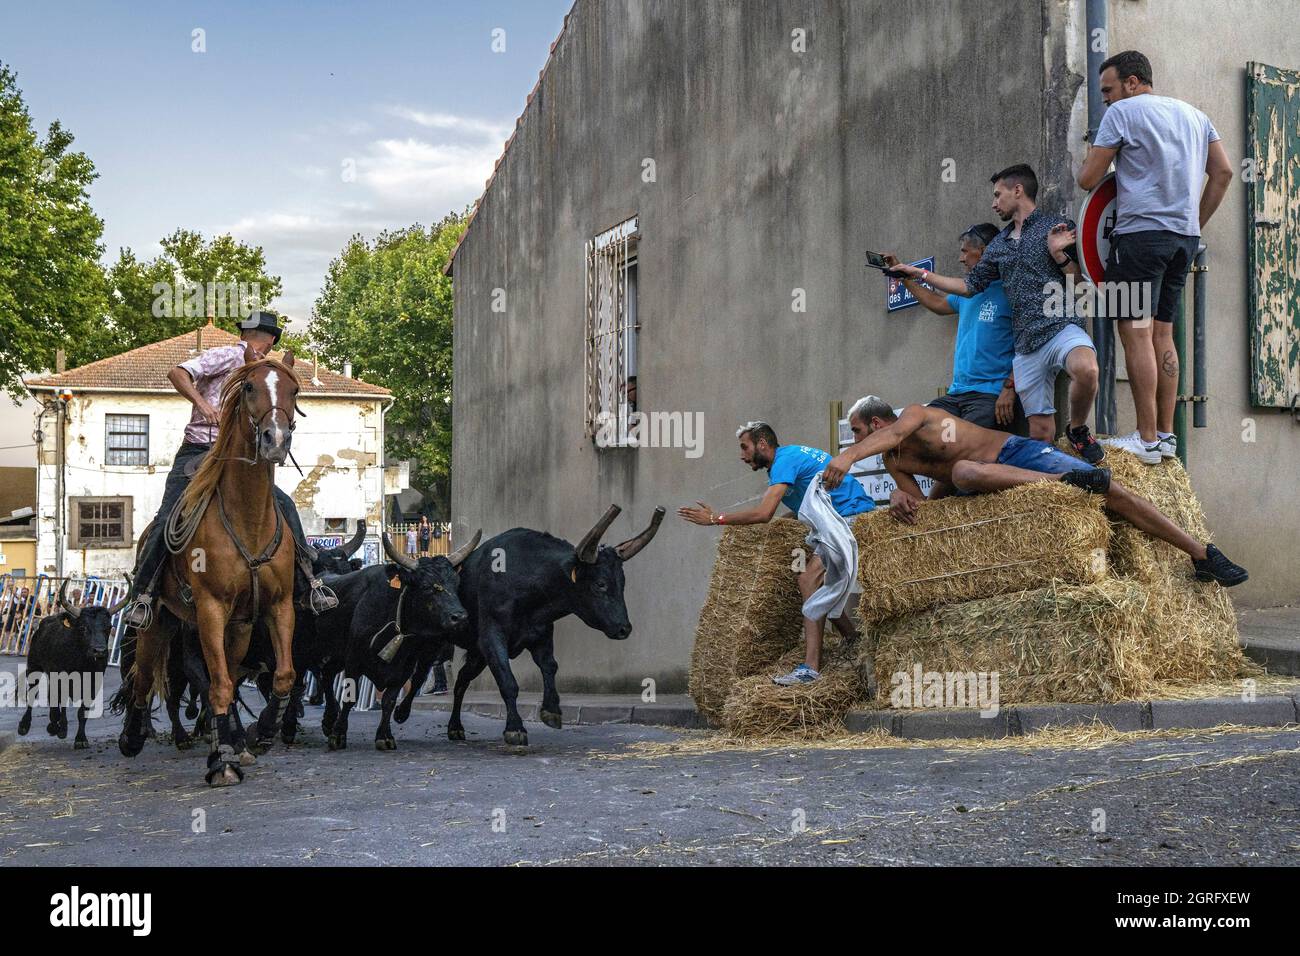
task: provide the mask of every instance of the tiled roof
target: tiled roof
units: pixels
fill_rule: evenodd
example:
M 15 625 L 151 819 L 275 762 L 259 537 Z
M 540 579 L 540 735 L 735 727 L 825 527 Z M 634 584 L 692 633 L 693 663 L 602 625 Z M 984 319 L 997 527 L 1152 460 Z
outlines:
M 547 59 L 539 73 L 538 79 L 533 88 L 527 96 L 524 108 L 517 120 L 515 130 L 505 143 L 501 155 L 496 161 L 492 172 L 487 180 L 483 191 L 466 220 L 464 228 L 443 269 L 444 274 L 452 275 L 455 258 L 467 235 L 477 213 L 480 204 L 490 188 L 501 165 L 504 161 L 527 112 L 540 88 L 546 73 L 554 57 L 556 50 L 568 27 L 570 19 L 574 14 L 578 0 L 574 0 L 574 4 L 564 18 L 560 32 L 555 41 L 551 43 Z
M 157 342 L 57 374 L 26 377 L 23 383 L 30 389 L 57 387 L 142 390 L 172 393 L 174 389 L 166 377 L 172 368 L 198 354 L 198 339 L 201 331 L 203 349 L 238 343 L 239 337 L 210 323 L 204 328 Z M 321 366 L 318 370 L 309 357 L 295 355 L 295 366 L 305 395 L 318 394 L 383 397 L 392 394 L 388 389 L 337 373 Z M 277 358 L 283 353 L 271 353 Z

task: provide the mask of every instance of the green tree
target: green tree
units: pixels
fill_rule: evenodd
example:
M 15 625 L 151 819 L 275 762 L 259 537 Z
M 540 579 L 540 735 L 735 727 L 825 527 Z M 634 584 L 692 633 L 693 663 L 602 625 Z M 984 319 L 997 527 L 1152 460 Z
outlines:
M 322 292 L 316 302 L 308 334 L 314 347 L 335 368 L 350 360 L 356 373 L 393 391 L 395 401 L 386 416 L 386 453 L 389 460 L 411 460 L 411 484 L 431 500 L 435 516 L 445 519 L 450 516 L 451 416 L 452 412 L 452 279 L 442 272 L 465 226 L 465 215 L 450 214 L 429 230 L 419 225 L 382 234 L 372 242 L 355 235 L 329 267 Z
M 200 325 L 208 315 L 220 327 L 236 333 L 238 320 L 253 308 L 268 306 L 281 293 L 281 277 L 268 275 L 263 248 L 242 243 L 225 233 L 208 241 L 197 231 L 179 229 L 161 241 L 162 253 L 154 259 L 140 261 L 129 247 L 121 250 L 117 261 L 106 271 L 109 290 L 107 318 L 68 354 L 78 365 L 183 333 Z
M 74 138 L 55 120 L 43 140 L 38 140 L 13 72 L 0 63 L 0 388 L 17 398 L 23 394 L 21 375 L 55 366 L 55 350 L 80 342 L 98 323 L 106 307 L 105 279 L 99 262 L 103 224 L 90 207 L 88 188 L 98 175 L 86 154 L 70 150 Z

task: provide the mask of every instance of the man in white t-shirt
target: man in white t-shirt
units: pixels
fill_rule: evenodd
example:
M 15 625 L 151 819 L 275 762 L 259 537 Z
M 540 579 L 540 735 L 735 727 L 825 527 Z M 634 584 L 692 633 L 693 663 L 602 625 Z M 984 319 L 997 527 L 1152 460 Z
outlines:
M 1203 112 L 1180 100 L 1154 94 L 1151 64 L 1144 54 L 1126 50 L 1101 63 L 1100 90 L 1108 106 L 1077 179 L 1083 190 L 1096 187 L 1114 160 L 1117 189 L 1117 218 L 1103 281 L 1117 292 L 1107 300 L 1120 305 L 1117 321 L 1136 411 L 1137 431 L 1107 443 L 1134 453 L 1148 465 L 1178 454 L 1172 428 L 1180 367 L 1172 333 L 1187 275 L 1199 245 L 1201 230 L 1223 199 L 1234 172 L 1214 125 Z

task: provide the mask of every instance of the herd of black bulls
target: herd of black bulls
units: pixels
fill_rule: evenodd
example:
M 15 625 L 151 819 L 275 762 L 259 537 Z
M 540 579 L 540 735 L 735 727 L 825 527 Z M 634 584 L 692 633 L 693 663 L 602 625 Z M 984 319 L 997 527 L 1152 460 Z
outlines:
M 446 660 L 449 643 L 467 652 L 455 682 L 453 708 L 447 729 L 450 740 L 464 740 L 461 707 L 468 684 L 486 668 L 491 671 L 506 706 L 505 742 L 525 746 L 529 740 L 516 704 L 519 689 L 509 662 L 527 649 L 543 676 L 541 720 L 552 728 L 562 726 L 553 640 L 554 623 L 571 614 L 613 640 L 627 639 L 632 630 L 624 598 L 624 565 L 653 539 L 666 512 L 658 507 L 645 531 L 613 547 L 599 543 L 621 509 L 613 504 L 577 545 L 538 531 L 516 528 L 480 543 L 481 533 L 451 555 L 412 558 L 399 552 L 385 534 L 381 537 L 388 562 L 363 568 L 354 556 L 365 536 L 364 522 L 349 544 L 314 554 L 315 570 L 338 597 L 338 606 L 315 616 L 300 609 L 294 618 L 293 663 L 297 677 L 280 725 L 237 727 L 242 763 L 250 763 L 279 736 L 287 744 L 297 737 L 305 675 L 312 672 L 326 696 L 322 727 L 332 751 L 347 747 L 348 720 L 362 676 L 382 692 L 381 718 L 374 742 L 379 750 L 396 749 L 391 723 L 406 721 L 413 699 L 436 661 Z M 81 673 L 102 676 L 107 665 L 111 618 L 119 607 L 73 607 L 60 591 L 60 611 L 42 620 L 28 655 L 28 680 L 41 673 Z M 176 623 L 162 681 L 154 687 L 166 706 L 175 745 L 185 750 L 210 729 L 206 704 L 208 679 L 196 631 Z M 264 628 L 257 626 L 239 670 L 268 694 L 274 655 Z M 111 702 L 114 714 L 126 709 L 132 694 L 134 642 L 129 630 L 122 652 L 123 684 Z M 63 706 L 52 706 L 48 733 L 67 736 Z M 186 716 L 197 721 L 193 733 L 182 725 L 180 703 L 187 688 L 190 706 Z M 76 747 L 85 747 L 85 703 L 81 703 Z M 24 735 L 31 726 L 30 706 L 18 727 Z

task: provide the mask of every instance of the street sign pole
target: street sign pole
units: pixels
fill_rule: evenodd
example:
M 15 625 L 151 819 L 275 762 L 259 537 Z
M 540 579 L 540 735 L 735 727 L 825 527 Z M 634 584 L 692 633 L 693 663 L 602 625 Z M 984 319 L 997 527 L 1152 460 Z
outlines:
M 1110 244 L 1110 235 L 1116 219 L 1116 184 L 1114 174 L 1110 173 L 1083 199 L 1076 219 L 1080 268 L 1083 276 L 1098 290 L 1093 299 L 1093 339 L 1097 351 L 1099 378 L 1095 406 L 1095 429 L 1098 434 L 1114 435 L 1117 413 L 1115 390 L 1116 357 L 1112 321 L 1106 312 L 1105 296 L 1100 293 Z

